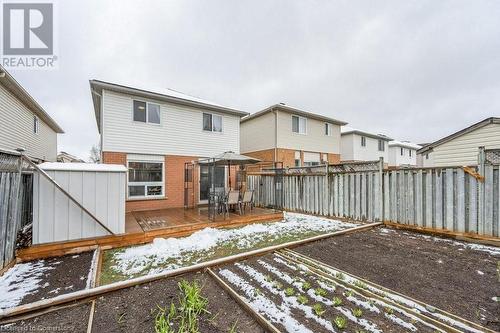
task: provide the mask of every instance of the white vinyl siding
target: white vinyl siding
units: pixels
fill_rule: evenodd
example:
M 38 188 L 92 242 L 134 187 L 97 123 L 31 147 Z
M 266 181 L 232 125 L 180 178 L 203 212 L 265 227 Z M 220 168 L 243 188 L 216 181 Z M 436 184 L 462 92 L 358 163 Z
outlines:
M 206 110 L 151 100 L 146 102 L 154 103 L 160 105 L 161 124 L 155 125 L 132 121 L 133 112 L 132 105 L 133 96 L 103 90 L 103 103 L 102 139 L 103 151 L 111 151 L 142 154 L 196 156 L 204 157 L 216 155 L 225 151 L 233 151 L 239 154 L 239 116 L 222 114 L 223 132 L 217 133 L 202 130 L 203 118 L 203 112 L 213 113 Z
M 389 145 L 388 149 L 389 153 L 389 166 L 417 166 L 417 158 L 416 149 L 411 148 L 407 147 L 403 147 L 394 145 Z
M 242 153 L 258 151 L 269 149 L 273 149 L 275 146 L 275 113 L 270 112 L 241 123 L 241 151 Z
M 14 150 L 18 148 L 22 148 L 26 149 L 25 155 L 35 158 L 48 161 L 55 161 L 57 156 L 57 133 L 38 117 L 38 133 L 34 133 L 34 113 L 31 111 L 2 85 L 0 85 L 0 148 L 4 148 Z
M 442 166 L 452 166 L 477 165 L 478 153 L 478 147 L 483 146 L 487 149 L 500 149 L 500 124 L 490 124 L 451 140 L 433 148 L 432 154 L 433 166 L 439 167 Z M 424 161 L 424 165 L 431 163 L 427 161 Z
M 305 135 L 294 133 L 292 130 L 291 114 L 283 111 L 278 111 L 278 140 L 277 147 L 286 149 L 328 153 L 335 154 L 340 154 L 340 126 L 332 123 L 332 136 L 325 136 L 325 123 L 326 122 L 310 118 L 307 119 L 307 130 Z M 272 137 L 269 132 L 267 135 Z M 270 133 L 276 133 L 274 131 Z
M 389 159 L 388 148 L 381 152 L 379 149 L 379 139 L 373 138 L 373 137 L 364 136 L 354 133 L 346 134 L 341 136 L 341 161 L 373 161 L 377 160 L 381 157 L 383 157 L 385 163 L 388 163 Z M 365 146 L 361 146 L 361 137 L 365 137 Z M 385 146 L 387 146 L 387 141 L 383 141 Z

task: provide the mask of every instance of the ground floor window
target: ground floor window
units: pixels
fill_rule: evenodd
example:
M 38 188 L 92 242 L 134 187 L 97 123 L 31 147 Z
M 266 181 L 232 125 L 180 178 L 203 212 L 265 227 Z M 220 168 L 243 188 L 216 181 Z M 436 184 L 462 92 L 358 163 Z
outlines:
M 128 161 L 128 198 L 138 198 L 159 197 L 164 196 L 164 171 L 163 162 L 143 161 Z

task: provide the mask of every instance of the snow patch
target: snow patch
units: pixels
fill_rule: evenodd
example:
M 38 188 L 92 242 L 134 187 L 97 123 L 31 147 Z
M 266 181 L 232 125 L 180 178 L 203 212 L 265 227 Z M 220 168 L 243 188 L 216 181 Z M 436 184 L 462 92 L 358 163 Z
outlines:
M 130 276 L 144 273 L 153 274 L 181 267 L 187 263 L 192 264 L 202 261 L 202 258 L 194 258 L 189 262 L 190 257 L 194 254 L 204 254 L 209 255 L 222 246 L 232 246 L 239 250 L 251 248 L 264 240 L 276 240 L 288 235 L 299 235 L 309 232 L 324 233 L 347 229 L 358 225 L 350 223 L 308 215 L 285 212 L 283 220 L 279 222 L 254 224 L 234 229 L 224 229 L 206 228 L 196 232 L 185 238 L 155 238 L 152 244 L 130 247 L 121 252 L 116 252 L 113 259 L 117 263 L 112 268 L 122 274 Z
M 42 280 L 44 273 L 49 270 L 54 269 L 46 264 L 44 260 L 38 260 L 40 261 L 17 264 L 8 270 L 4 275 L 0 277 L 0 290 L 2 290 L 2 296 L 0 299 L 0 309 L 5 309 L 19 305 L 25 296 L 31 294 L 36 293 L 40 287 L 40 283 Z
M 245 299 L 255 310 L 262 314 L 265 314 L 273 323 L 281 323 L 288 332 L 307 333 L 312 331 L 307 328 L 295 319 L 292 316 L 290 309 L 284 306 L 278 306 L 273 302 L 264 296 L 258 293 L 256 289 L 246 281 L 234 273 L 226 269 L 219 271 L 219 274 L 223 276 L 230 283 L 234 285 L 244 292 L 246 296 Z

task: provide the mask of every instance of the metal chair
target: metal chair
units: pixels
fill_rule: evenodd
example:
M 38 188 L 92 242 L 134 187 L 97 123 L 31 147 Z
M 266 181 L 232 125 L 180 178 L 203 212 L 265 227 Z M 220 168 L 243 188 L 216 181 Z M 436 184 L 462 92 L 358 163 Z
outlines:
M 250 206 L 250 210 L 253 210 L 254 207 L 253 196 L 254 191 L 249 190 L 245 191 L 242 199 L 241 204 L 245 213 L 247 205 Z
M 240 195 L 238 191 L 230 191 L 228 194 L 226 203 L 225 204 L 225 213 L 229 214 L 229 210 L 231 207 L 236 205 L 238 208 L 239 214 L 242 215 L 242 208 L 240 199 Z

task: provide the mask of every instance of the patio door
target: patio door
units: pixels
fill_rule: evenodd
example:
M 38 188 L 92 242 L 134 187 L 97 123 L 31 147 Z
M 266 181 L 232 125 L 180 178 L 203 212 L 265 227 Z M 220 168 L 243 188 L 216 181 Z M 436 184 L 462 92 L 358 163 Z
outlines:
M 200 165 L 200 176 L 199 180 L 200 184 L 199 189 L 200 193 L 199 194 L 199 203 L 203 204 L 208 203 L 208 198 L 210 191 L 211 182 L 210 177 L 210 166 L 206 165 Z M 216 166 L 215 169 L 215 187 L 216 191 L 221 191 L 225 189 L 226 185 L 226 168 L 223 166 Z

